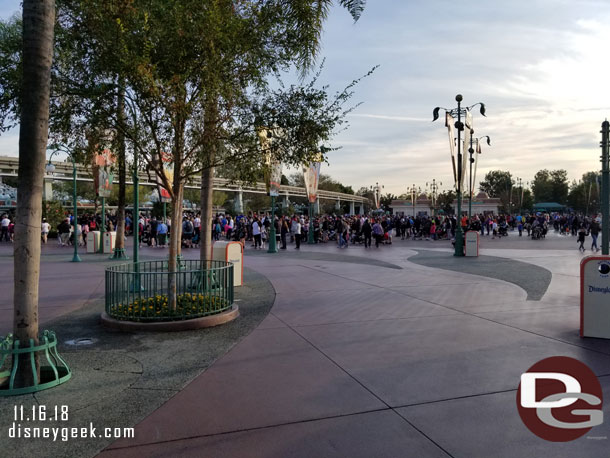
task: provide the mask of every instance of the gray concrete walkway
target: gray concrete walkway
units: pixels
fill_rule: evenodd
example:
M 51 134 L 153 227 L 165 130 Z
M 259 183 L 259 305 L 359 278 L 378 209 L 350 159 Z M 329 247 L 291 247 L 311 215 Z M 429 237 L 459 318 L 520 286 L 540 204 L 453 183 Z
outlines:
M 414 264 L 407 259 L 416 254 L 407 242 L 365 251 L 361 246 L 342 250 L 340 263 L 327 260 L 340 251 L 331 245 L 303 247 L 303 252 L 321 253 L 313 258 L 291 251 L 272 256 L 247 256 L 247 265 L 270 278 L 278 296 L 269 316 L 245 339 L 136 427 L 136 439 L 116 441 L 99 456 L 104 458 L 141 456 L 222 457 L 434 457 L 495 458 L 536 457 L 605 458 L 610 456 L 609 423 L 594 428 L 587 436 L 606 439 L 590 440 L 586 436 L 571 443 L 557 444 L 540 440 L 525 428 L 517 413 L 515 398 L 521 373 L 544 357 L 562 355 L 574 357 L 589 365 L 600 378 L 607 399 L 610 394 L 610 342 L 578 338 L 578 264 L 581 257 L 576 251 L 485 249 L 483 254 L 535 264 L 553 273 L 551 282 L 541 300 L 527 300 L 527 292 L 517 285 L 492 278 Z M 362 259 L 373 259 L 402 267 L 398 269 L 363 263 Z M 450 256 L 447 245 L 430 245 Z M 347 256 L 358 256 L 357 262 L 350 262 Z M 609 419 L 608 403 L 603 410 Z

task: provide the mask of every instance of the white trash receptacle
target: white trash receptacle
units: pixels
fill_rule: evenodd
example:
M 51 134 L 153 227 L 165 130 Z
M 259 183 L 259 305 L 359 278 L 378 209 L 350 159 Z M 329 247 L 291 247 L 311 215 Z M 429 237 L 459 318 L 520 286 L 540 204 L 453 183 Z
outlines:
M 100 245 L 100 232 L 98 231 L 90 231 L 87 235 L 87 247 L 86 252 L 89 253 L 96 253 L 99 251 Z
M 581 260 L 580 269 L 580 282 L 581 280 L 580 303 L 581 310 L 580 317 L 580 333 L 581 337 L 593 337 L 610 339 L 610 256 L 589 256 Z
M 105 232 L 104 234 L 103 249 L 103 253 L 113 253 L 115 245 L 116 239 L 116 233 L 117 232 L 114 231 L 110 232 Z
M 212 259 L 218 261 L 233 262 L 234 282 L 234 286 L 241 286 L 243 283 L 243 246 L 240 242 L 232 241 L 217 241 L 213 243 L 212 252 Z
M 465 238 L 465 256 L 470 257 L 479 257 L 479 231 L 467 231 Z

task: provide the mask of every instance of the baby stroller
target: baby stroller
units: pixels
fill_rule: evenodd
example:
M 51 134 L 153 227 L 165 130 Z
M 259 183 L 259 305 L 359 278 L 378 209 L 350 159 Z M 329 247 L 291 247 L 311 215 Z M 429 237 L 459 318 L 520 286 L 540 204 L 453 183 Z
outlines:
M 531 235 L 533 240 L 538 240 L 544 237 L 543 230 L 543 229 L 541 226 L 537 225 L 538 226 L 534 226 L 532 229 Z
M 508 225 L 505 223 L 504 223 L 498 226 L 498 234 L 500 237 L 507 236 L 508 236 Z
M 364 242 L 364 238 L 362 234 L 363 233 L 352 231 L 350 236 L 349 238 L 351 239 L 351 243 L 355 245 L 356 244 L 361 244 Z

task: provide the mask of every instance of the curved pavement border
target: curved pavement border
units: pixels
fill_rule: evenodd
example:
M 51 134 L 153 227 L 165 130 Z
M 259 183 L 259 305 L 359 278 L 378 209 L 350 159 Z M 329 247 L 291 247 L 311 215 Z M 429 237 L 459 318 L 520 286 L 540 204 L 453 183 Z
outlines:
M 507 258 L 483 255 L 476 257 L 454 257 L 452 253 L 412 248 L 417 254 L 408 258 L 409 261 L 422 266 L 471 274 L 505 281 L 517 285 L 527 292 L 527 301 L 540 301 L 549 287 L 552 277 L 552 273 L 543 267 Z

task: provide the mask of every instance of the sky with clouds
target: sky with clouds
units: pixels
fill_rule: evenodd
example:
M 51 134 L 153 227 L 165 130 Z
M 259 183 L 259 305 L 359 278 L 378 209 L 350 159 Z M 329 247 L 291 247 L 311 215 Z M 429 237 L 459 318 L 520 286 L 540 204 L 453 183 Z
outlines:
M 369 0 L 360 20 L 355 24 L 345 9 L 334 7 L 325 26 L 320 57 L 326 60 L 321 82 L 330 84 L 330 90 L 340 90 L 375 65 L 380 65 L 376 72 L 357 86 L 352 102 L 364 102 L 349 117 L 350 128 L 336 135 L 332 143 L 342 148 L 332 153 L 322 171 L 355 188 L 379 183 L 385 186 L 384 191 L 402 195 L 410 185 L 422 186 L 434 178 L 443 183 L 443 189 L 450 189 L 453 181 L 448 139 L 443 117 L 432 123 L 432 111 L 435 106 L 456 107 L 455 94 L 462 93 L 465 106 L 485 101 L 487 118 L 474 111 L 475 136 L 489 135 L 493 146 L 483 148 L 477 179 L 492 169 L 508 170 L 528 182 L 540 168 L 566 168 L 570 179 L 579 179 L 584 172 L 600 169 L 600 124 L 610 113 L 609 73 L 610 31 L 610 2 L 591 0 L 513 0 L 509 2 L 463 0 L 459 2 L 442 0 L 426 1 Z M 0 154 L 17 154 L 17 133 L 0 135 Z M 1 0 L 0 17 L 6 18 L 21 8 L 19 0 Z

